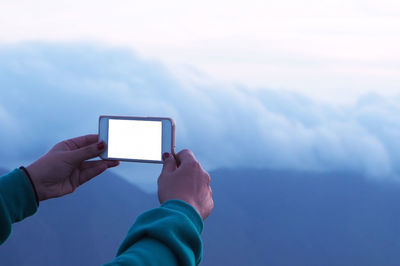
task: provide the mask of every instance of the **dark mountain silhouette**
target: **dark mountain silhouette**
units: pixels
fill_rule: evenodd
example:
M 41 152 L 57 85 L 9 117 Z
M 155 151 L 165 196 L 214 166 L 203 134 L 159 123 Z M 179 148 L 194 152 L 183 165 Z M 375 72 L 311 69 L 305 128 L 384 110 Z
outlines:
M 215 207 L 214 211 L 206 221 L 203 237 L 205 246 L 203 265 L 388 265 L 400 265 L 400 214 L 398 206 L 400 202 L 400 186 L 396 183 L 371 181 L 357 174 L 345 173 L 319 174 L 302 172 L 238 169 L 240 170 L 218 170 L 211 173 Z M 158 205 L 156 195 L 149 195 L 114 174 L 106 173 L 82 187 L 75 193 L 66 197 L 41 203 L 38 214 L 14 225 L 12 236 L 0 248 L 1 265 L 98 265 L 111 260 L 124 236 L 138 214 L 147 209 Z
M 215 201 L 215 209 L 207 222 L 205 233 L 205 254 L 204 261 L 206 265 L 302 265 L 307 266 L 316 265 L 400 265 L 400 211 L 398 206 L 400 202 L 400 187 L 398 183 L 371 181 L 360 175 L 348 173 L 316 174 L 304 172 L 294 172 L 254 170 L 245 170 L 221 170 L 213 172 L 212 177 L 213 193 Z

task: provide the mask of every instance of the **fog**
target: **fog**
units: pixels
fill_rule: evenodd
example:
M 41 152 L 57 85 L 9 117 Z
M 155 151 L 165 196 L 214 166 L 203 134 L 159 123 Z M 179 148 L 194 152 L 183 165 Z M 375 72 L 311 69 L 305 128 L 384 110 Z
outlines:
M 205 76 L 192 70 L 194 77 L 191 82 L 183 83 L 158 62 L 144 59 L 128 49 L 77 43 L 23 43 L 18 45 L 0 46 L 0 165 L 12 168 L 35 159 L 60 140 L 89 133 L 97 133 L 98 115 L 169 116 L 175 119 L 177 126 L 177 149 L 190 148 L 207 169 L 241 167 L 323 171 L 353 171 L 362 173 L 369 177 L 381 179 L 396 179 L 400 169 L 400 97 L 388 98 L 375 93 L 364 94 L 354 105 L 331 105 L 323 104 L 297 93 L 269 88 L 249 89 L 245 84 L 234 86 L 214 83 Z M 136 165 L 138 174 L 133 178 L 129 175 L 132 169 L 130 164 L 121 167 L 120 172 L 131 181 L 145 185 L 155 180 L 146 178 L 149 174 L 153 176 L 159 171 L 160 166 L 150 166 Z

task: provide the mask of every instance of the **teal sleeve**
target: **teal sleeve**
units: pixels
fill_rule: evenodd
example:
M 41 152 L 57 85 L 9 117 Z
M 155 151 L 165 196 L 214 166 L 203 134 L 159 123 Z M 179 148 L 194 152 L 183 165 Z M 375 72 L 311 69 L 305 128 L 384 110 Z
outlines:
M 146 212 L 140 215 L 134 224 L 130 229 L 119 249 L 116 258 L 107 266 L 116 265 L 161 265 L 165 266 L 174 265 L 198 265 L 202 257 L 202 242 L 200 237 L 203 227 L 203 223 L 202 219 L 195 209 L 191 205 L 179 200 L 169 200 L 159 207 Z
M 0 177 L 0 245 L 7 239 L 11 232 L 12 224 L 34 214 L 38 208 L 36 201 L 35 196 L 30 184 L 25 175 L 20 169 L 16 169 L 5 175 Z

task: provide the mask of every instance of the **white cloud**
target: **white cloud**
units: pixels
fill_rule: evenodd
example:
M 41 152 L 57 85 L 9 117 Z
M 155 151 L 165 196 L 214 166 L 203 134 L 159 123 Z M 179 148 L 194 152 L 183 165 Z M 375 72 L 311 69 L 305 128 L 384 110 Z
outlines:
M 172 116 L 177 122 L 177 149 L 188 148 L 193 150 L 203 164 L 209 169 L 223 167 L 244 167 L 331 171 L 341 170 L 361 172 L 373 177 L 391 178 L 400 172 L 400 145 L 398 141 L 400 134 L 400 97 L 392 99 L 376 94 L 366 94 L 353 105 L 330 105 L 318 103 L 301 94 L 286 91 L 268 90 L 250 91 L 244 87 L 215 84 L 211 82 L 191 82 L 181 83 L 161 65 L 141 59 L 128 50 L 84 45 L 70 45 L 27 43 L 0 48 L 0 105 L 5 115 L 13 119 L 18 128 L 2 123 L 0 127 L 0 146 L 8 149 L 0 149 L 1 162 L 9 164 L 34 159 L 59 140 L 97 131 L 97 119 L 100 114 L 159 116 Z M 153 185 L 160 167 L 140 166 L 135 169 L 129 164 L 120 169 L 128 177 L 133 175 L 136 183 Z M 192 80 L 203 80 L 202 75 Z M 14 135 L 14 131 L 24 133 Z

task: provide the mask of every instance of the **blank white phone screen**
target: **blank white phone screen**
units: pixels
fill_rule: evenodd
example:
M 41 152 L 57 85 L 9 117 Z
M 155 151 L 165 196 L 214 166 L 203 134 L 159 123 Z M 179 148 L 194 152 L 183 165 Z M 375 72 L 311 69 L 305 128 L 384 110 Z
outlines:
M 108 158 L 120 158 L 146 160 L 161 160 L 162 152 L 162 121 L 125 120 L 117 119 L 109 119 L 108 142 Z

